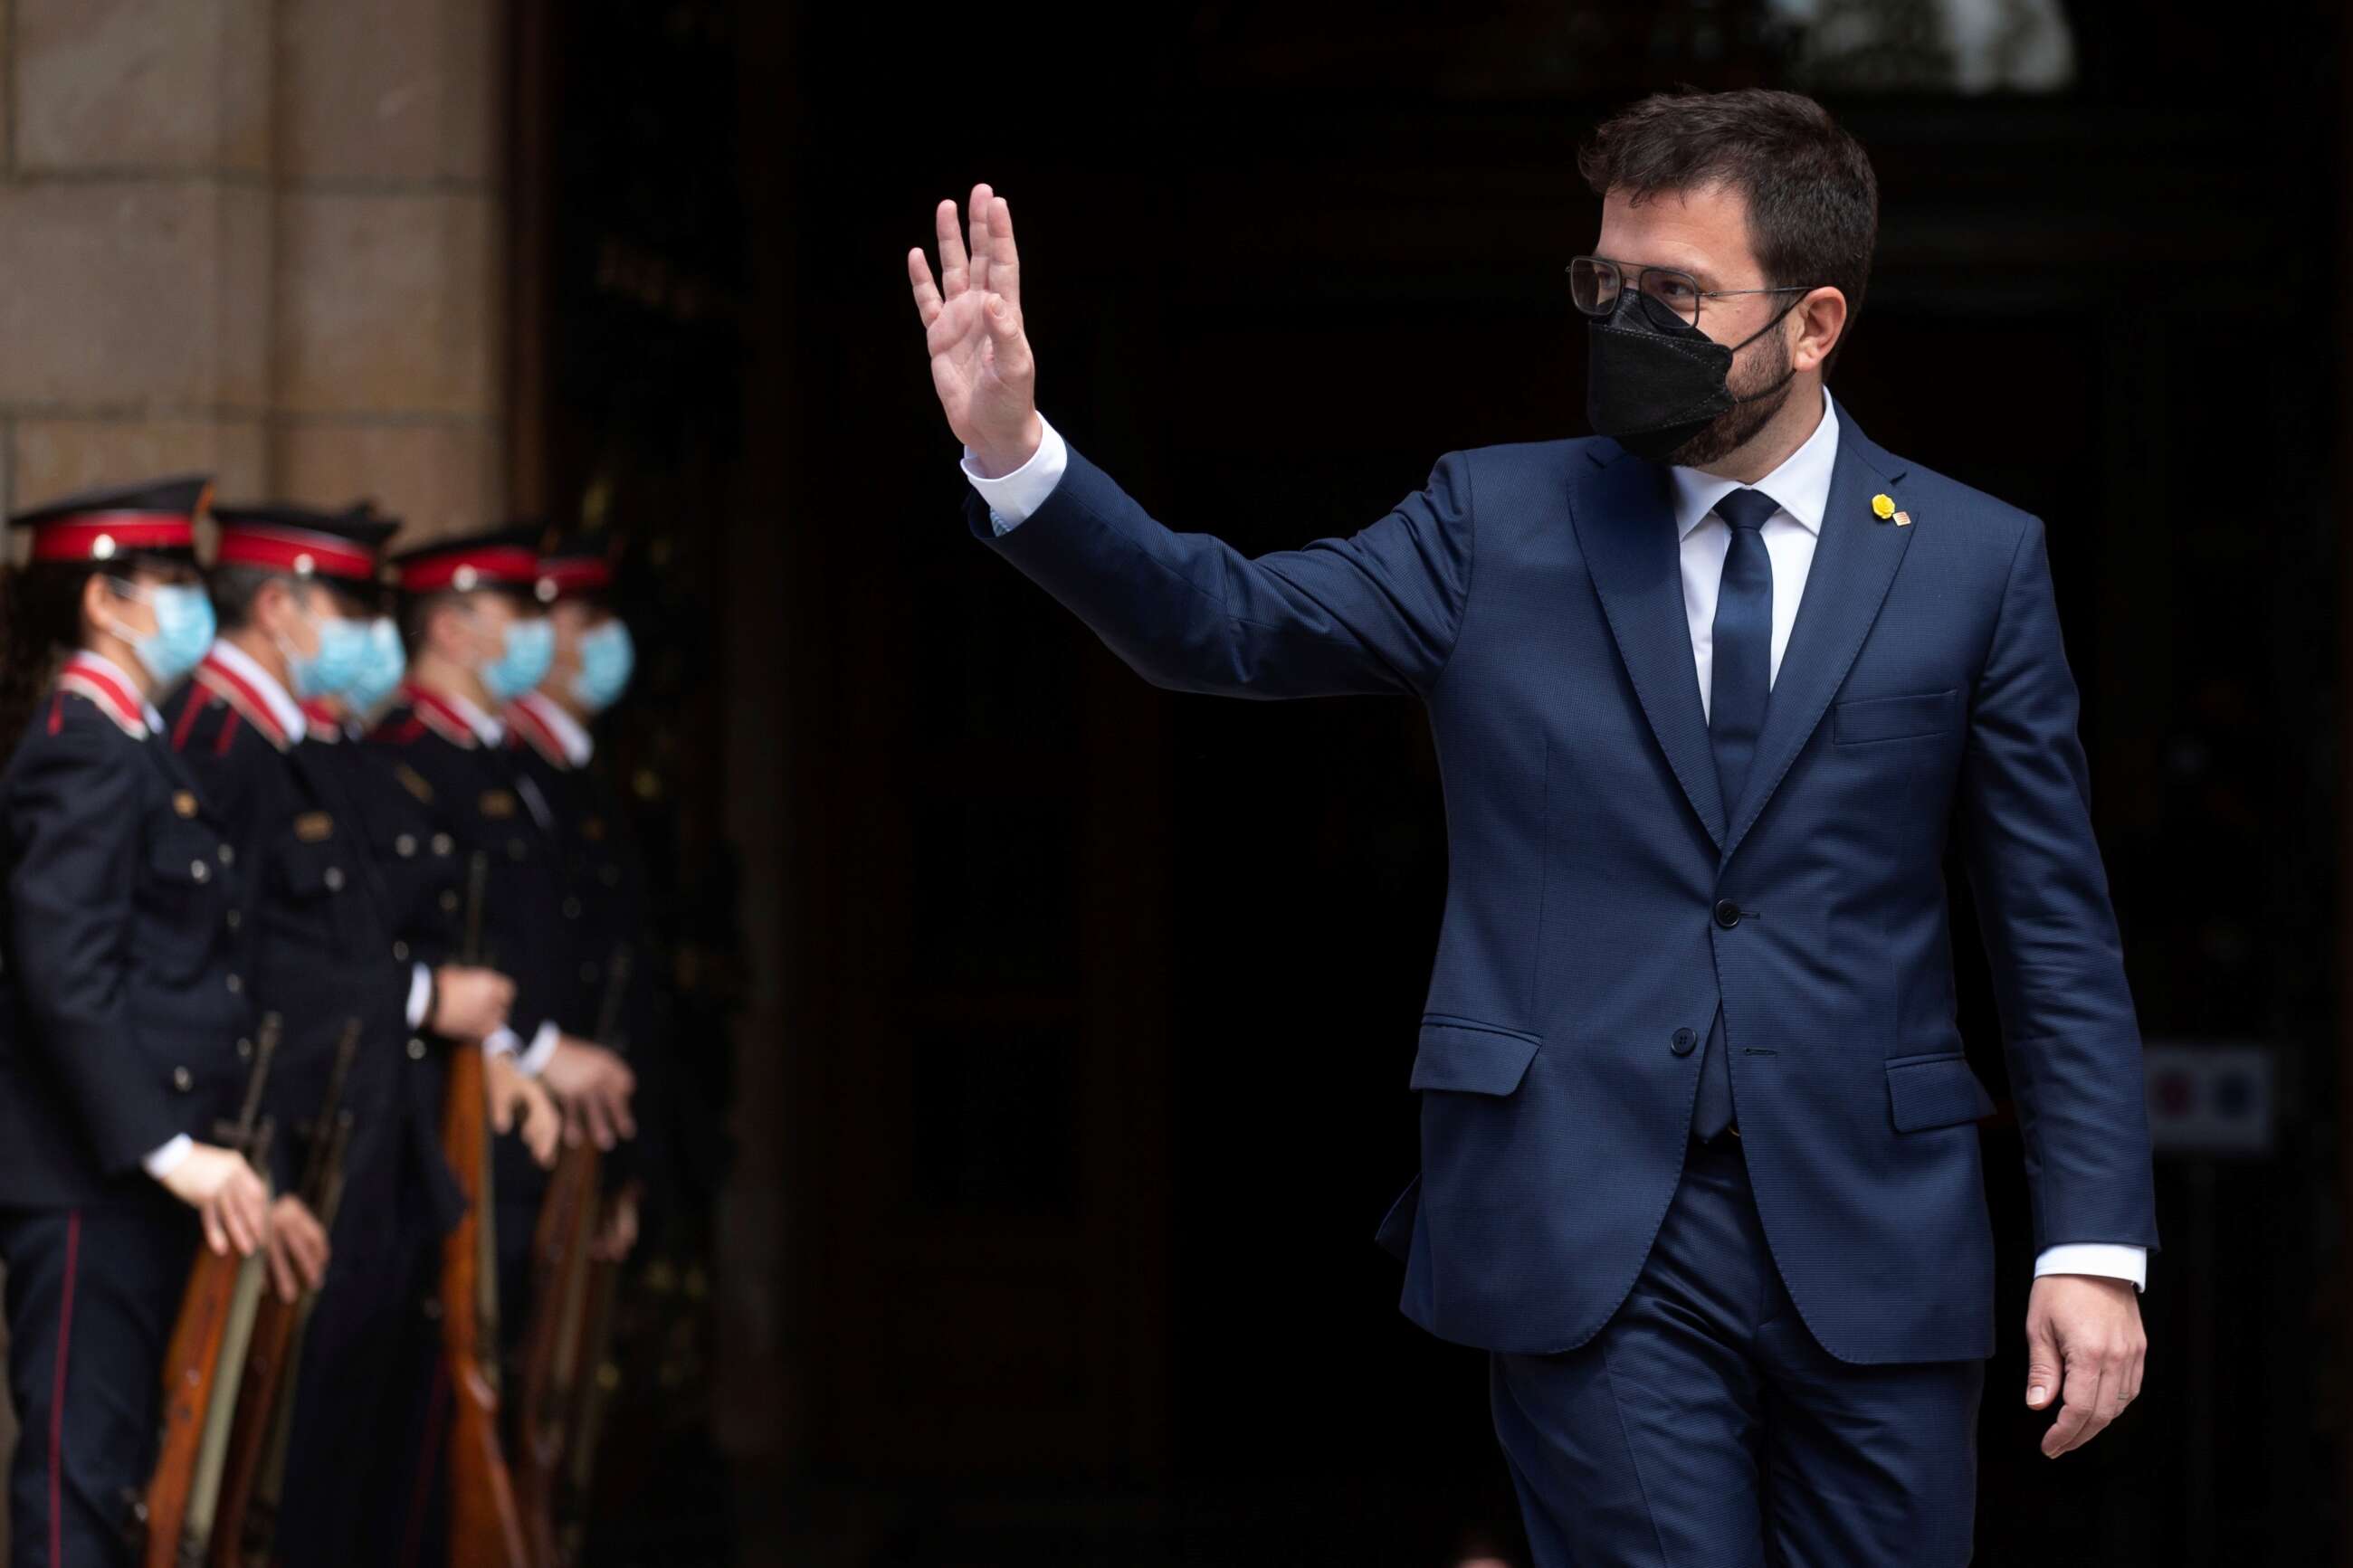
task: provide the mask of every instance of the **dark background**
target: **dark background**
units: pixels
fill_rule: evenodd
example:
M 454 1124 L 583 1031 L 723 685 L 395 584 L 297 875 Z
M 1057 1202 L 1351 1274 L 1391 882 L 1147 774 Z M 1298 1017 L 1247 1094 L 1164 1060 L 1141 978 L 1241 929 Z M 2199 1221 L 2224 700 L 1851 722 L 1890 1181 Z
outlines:
M 1369 1233 L 1416 1163 L 1408 1070 L 1446 873 L 1441 805 L 1423 715 L 1399 700 L 1246 703 L 1155 691 L 964 531 L 956 449 L 934 401 L 902 266 L 937 202 L 987 178 L 1016 205 L 1044 411 L 1162 519 L 1264 552 L 1367 524 L 1460 446 L 1583 434 L 1583 343 L 1561 273 L 1599 224 L 1573 154 L 1595 120 L 1651 89 L 1773 84 L 1817 90 L 1871 150 L 1883 191 L 1875 280 L 1832 390 L 1876 440 L 2043 516 L 2084 710 L 2097 816 L 2147 1036 L 2255 1041 L 2277 1053 L 2278 1135 L 2268 1157 L 2161 1160 L 2145 1398 L 2088 1449 L 2042 1460 L 2015 1329 L 1988 1368 L 1978 1559 L 1997 1563 L 2343 1563 L 2348 1469 L 2339 1025 L 2344 563 L 2337 543 L 2347 317 L 2343 68 L 2353 28 L 2318 0 L 2221 18 L 2184 0 L 2070 5 L 2075 70 L 2056 91 L 1958 93 L 1922 0 L 1822 0 L 1883 42 L 1841 55 L 1756 4 L 1126 5 L 1061 16 L 697 0 L 526 6 L 517 97 L 524 374 L 543 376 L 547 493 L 628 531 L 657 657 L 621 724 L 676 876 L 667 916 L 702 1004 L 702 1083 L 737 1152 L 683 1248 L 712 1278 L 697 1348 L 658 1405 L 675 1439 L 630 1496 L 715 1558 L 818 1564 L 1452 1563 L 1479 1534 L 1519 1550 L 1477 1353 L 1427 1339 L 1394 1310 L 1399 1274 Z M 2020 1152 L 1968 908 L 1957 910 L 1966 1037 L 2004 1110 L 1985 1127 L 2004 1321 L 2021 1325 L 2031 1261 Z

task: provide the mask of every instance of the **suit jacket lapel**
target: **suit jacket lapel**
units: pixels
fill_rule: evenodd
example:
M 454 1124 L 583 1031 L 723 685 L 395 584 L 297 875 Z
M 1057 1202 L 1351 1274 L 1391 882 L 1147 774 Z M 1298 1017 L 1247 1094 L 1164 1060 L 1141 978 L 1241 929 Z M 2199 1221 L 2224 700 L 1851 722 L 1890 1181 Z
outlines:
M 1580 484 L 1571 485 L 1570 510 L 1579 543 L 1609 625 L 1648 721 L 1692 806 L 1720 849 L 1726 844 L 1725 813 L 1701 700 L 1682 587 L 1679 543 L 1665 471 L 1657 465 L 1632 458 L 1613 443 L 1601 442 L 1589 448 L 1595 466 Z
M 1918 524 L 1901 525 L 1876 517 L 1872 498 L 1883 492 L 1904 510 L 1903 465 L 1868 441 L 1841 405 L 1839 444 L 1827 510 L 1792 632 L 1768 700 L 1765 721 L 1741 799 L 1731 812 L 1728 837 L 1720 840 L 1726 859 L 1734 853 L 1820 721 L 1859 653 Z

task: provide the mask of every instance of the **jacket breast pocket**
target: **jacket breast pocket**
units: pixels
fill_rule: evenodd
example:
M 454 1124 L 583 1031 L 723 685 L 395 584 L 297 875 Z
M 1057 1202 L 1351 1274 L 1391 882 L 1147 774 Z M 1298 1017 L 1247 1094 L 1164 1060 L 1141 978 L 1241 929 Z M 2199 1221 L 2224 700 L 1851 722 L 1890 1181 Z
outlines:
M 173 981 L 185 981 L 201 968 L 212 952 L 233 890 L 233 863 L 224 856 L 222 839 L 199 823 L 173 820 L 149 832 L 137 902 L 142 913 L 141 956 L 153 972 Z
M 1498 1026 L 1426 1017 L 1421 1024 L 1409 1087 L 1417 1090 L 1434 1089 L 1506 1097 L 1515 1092 L 1542 1044 L 1541 1037 Z
M 1951 732 L 1959 725 L 1960 703 L 1957 688 L 1937 692 L 1848 700 L 1832 705 L 1832 729 L 1835 743 L 1846 745 L 1917 738 Z
M 1891 1058 L 1884 1062 L 1892 1121 L 1896 1131 L 1910 1131 L 1973 1121 L 1993 1113 L 1998 1107 L 1960 1051 L 1953 1051 Z

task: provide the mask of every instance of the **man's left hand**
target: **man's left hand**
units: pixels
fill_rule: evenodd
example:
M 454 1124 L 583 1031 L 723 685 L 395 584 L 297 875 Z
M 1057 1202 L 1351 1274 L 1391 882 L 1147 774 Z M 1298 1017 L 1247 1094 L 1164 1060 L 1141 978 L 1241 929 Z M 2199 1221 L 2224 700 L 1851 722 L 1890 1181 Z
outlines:
M 2027 1402 L 2030 1408 L 2044 1411 L 2063 1396 L 2063 1408 L 2041 1442 L 2042 1452 L 2052 1458 L 2089 1441 L 2113 1421 L 2140 1391 L 2147 1347 L 2135 1284 L 2129 1279 L 2075 1274 L 2049 1274 L 2033 1280 L 2027 1320 L 2029 1359 Z

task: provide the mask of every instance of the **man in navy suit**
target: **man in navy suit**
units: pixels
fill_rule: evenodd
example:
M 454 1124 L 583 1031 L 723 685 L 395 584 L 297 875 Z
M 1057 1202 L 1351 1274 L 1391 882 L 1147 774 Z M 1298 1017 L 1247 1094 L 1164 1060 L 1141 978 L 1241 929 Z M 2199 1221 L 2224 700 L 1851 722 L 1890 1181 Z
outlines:
M 1876 184 L 1863 150 L 1806 98 L 1753 91 L 1652 97 L 1599 128 L 1579 163 L 1604 205 L 1596 249 L 1569 267 L 1572 300 L 1589 318 L 1591 438 L 1479 448 L 1440 458 L 1426 487 L 1361 531 L 1257 557 L 1160 524 L 1039 416 L 1008 203 L 976 186 L 967 250 L 952 201 L 938 209 L 939 279 L 918 248 L 908 264 L 944 412 L 966 447 L 970 528 L 1158 687 L 1259 698 L 1382 692 L 1419 698 L 1431 720 L 1447 800 L 1451 882 L 1410 1082 L 1420 1098 L 1422 1171 L 1380 1228 L 1406 1263 L 1403 1310 L 1435 1335 L 1490 1351 L 1493 1415 L 1543 1565 L 1957 1564 L 1970 1558 L 1983 1361 L 1994 1351 L 1992 1241 L 1977 1122 L 1994 1109 L 1957 1030 L 1944 858 L 1955 837 L 1979 908 L 2025 1146 L 2037 1263 L 2026 1325 L 2028 1406 L 2058 1412 L 2041 1446 L 2053 1458 L 2096 1436 L 2139 1389 L 2146 1342 L 2136 1299 L 2158 1240 L 2138 1032 L 2088 807 L 2085 766 L 2041 521 L 1873 445 L 1822 383 L 1862 300 L 1876 229 Z

